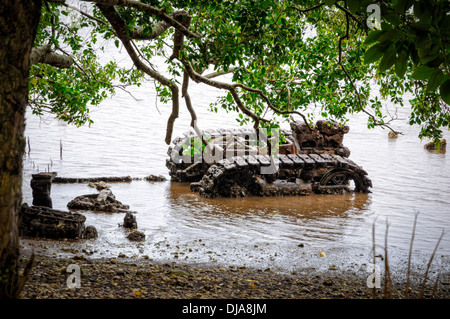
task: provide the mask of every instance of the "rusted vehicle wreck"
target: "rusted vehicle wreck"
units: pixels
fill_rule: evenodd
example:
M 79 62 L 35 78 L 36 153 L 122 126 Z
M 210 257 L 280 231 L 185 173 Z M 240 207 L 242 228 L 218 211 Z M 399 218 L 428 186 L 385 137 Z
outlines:
M 351 192 L 369 193 L 372 183 L 364 169 L 348 158 L 350 154 L 349 149 L 343 146 L 343 138 L 350 127 L 324 121 L 319 121 L 312 127 L 304 123 L 290 122 L 291 130 L 281 130 L 281 136 L 265 136 L 253 130 L 244 128 L 205 130 L 200 136 L 194 131 L 185 132 L 183 136 L 174 139 L 168 150 L 169 157 L 165 162 L 173 182 L 190 182 L 191 191 L 198 191 L 203 197 L 210 198 L 218 196 L 229 197 L 307 195 L 314 193 L 325 194 L 343 194 Z

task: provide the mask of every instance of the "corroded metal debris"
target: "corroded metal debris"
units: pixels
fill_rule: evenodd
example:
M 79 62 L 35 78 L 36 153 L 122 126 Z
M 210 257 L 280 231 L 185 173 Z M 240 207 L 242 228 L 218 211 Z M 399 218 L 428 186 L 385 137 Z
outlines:
M 86 217 L 82 214 L 63 211 L 41 206 L 29 206 L 23 203 L 19 217 L 20 232 L 22 236 L 58 239 L 66 238 L 69 239 L 91 239 L 97 237 L 97 232 L 94 226 L 89 226 L 85 227 L 85 223 Z
M 350 150 L 343 145 L 343 136 L 350 131 L 348 127 L 319 120 L 314 127 L 299 123 L 291 123 L 291 130 L 282 130 L 284 140 L 274 152 L 273 138 L 261 139 L 261 135 L 249 129 L 217 130 L 204 130 L 201 140 L 194 132 L 186 132 L 183 137 L 179 137 L 174 140 L 168 151 L 169 159 L 165 162 L 173 182 L 190 182 L 191 190 L 198 192 L 203 196 L 210 198 L 218 196 L 230 197 L 308 195 L 313 193 L 328 194 L 342 194 L 354 191 L 368 193 L 372 183 L 364 169 L 349 159 Z

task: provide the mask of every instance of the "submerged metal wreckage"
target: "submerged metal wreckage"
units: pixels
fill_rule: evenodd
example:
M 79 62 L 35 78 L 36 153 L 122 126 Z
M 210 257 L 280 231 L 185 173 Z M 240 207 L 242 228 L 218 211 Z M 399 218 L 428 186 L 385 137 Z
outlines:
M 263 130 L 256 131 L 251 129 L 239 128 L 230 130 L 224 129 L 206 130 L 198 134 L 194 131 L 185 132 L 184 136 L 175 138 L 168 150 L 169 159 L 165 161 L 173 182 L 190 182 L 191 191 L 196 191 L 206 198 L 221 196 L 226 197 L 265 196 L 325 194 L 342 194 L 353 192 L 369 193 L 372 183 L 364 169 L 349 159 L 350 150 L 342 145 L 344 134 L 349 132 L 349 127 L 319 120 L 312 128 L 308 124 L 291 122 L 291 130 L 273 130 L 273 135 L 268 137 Z

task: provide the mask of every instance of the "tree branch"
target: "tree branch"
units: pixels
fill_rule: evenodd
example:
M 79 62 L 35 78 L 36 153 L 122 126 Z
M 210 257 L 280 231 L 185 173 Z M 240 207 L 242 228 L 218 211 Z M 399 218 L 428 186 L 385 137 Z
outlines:
M 236 91 L 237 85 L 235 84 L 230 84 L 209 79 L 199 74 L 195 71 L 190 63 L 183 60 L 181 60 L 186 70 L 188 71 L 189 75 L 194 81 L 199 82 L 221 89 L 227 90 L 231 93 L 234 100 L 240 111 L 251 118 L 255 121 L 255 129 L 259 126 L 260 121 L 265 122 L 269 122 L 269 121 L 255 114 L 245 107 L 242 101 Z
M 392 131 L 397 134 L 403 134 L 400 132 L 396 131 L 390 127 L 387 123 L 381 122 L 372 114 L 366 110 L 362 103 L 361 97 L 352 78 L 342 63 L 342 41 L 348 39 L 349 39 L 349 15 L 346 11 L 346 33 L 339 38 L 338 49 L 338 64 L 345 74 L 357 96 L 359 106 L 361 111 L 367 114 L 372 120 L 374 125 L 386 127 Z
M 170 15 L 166 14 L 164 9 L 160 9 L 150 5 L 143 3 L 139 1 L 131 0 L 83 0 L 81 1 L 92 2 L 104 6 L 120 6 L 134 8 L 142 12 L 145 12 L 155 16 L 172 26 L 179 31 L 184 35 L 190 38 L 201 38 L 200 34 L 191 31 L 187 28 L 174 17 Z
M 233 68 L 228 69 L 228 71 L 218 71 L 210 73 L 211 74 L 204 75 L 204 77 L 209 79 L 223 75 L 228 74 L 234 72 L 237 68 L 235 67 L 231 67 Z
M 182 94 L 182 96 L 185 100 L 186 106 L 191 116 L 191 126 L 194 127 L 197 117 L 194 109 L 192 105 L 190 97 L 188 92 L 189 78 L 189 74 L 187 70 L 185 70 L 183 74 Z
M 136 67 L 170 89 L 172 94 L 172 112 L 169 117 L 166 129 L 166 135 L 165 140 L 166 144 L 170 144 L 173 131 L 173 125 L 179 113 L 179 88 L 170 80 L 161 74 L 155 71 L 141 61 L 135 50 L 127 33 L 126 27 L 124 22 L 113 6 L 97 4 L 98 7 L 107 20 L 108 20 L 118 36 Z
M 88 18 L 92 20 L 96 21 L 102 24 L 106 24 L 106 22 L 91 15 L 73 6 L 69 5 L 64 1 L 60 2 L 66 7 L 73 10 L 78 12 L 82 15 L 83 15 Z M 60 3 L 59 1 L 58 3 Z
M 73 58 L 67 55 L 58 54 L 52 51 L 49 44 L 45 46 L 33 47 L 30 56 L 30 64 L 44 63 L 59 68 L 68 68 L 72 66 L 74 62 Z
M 184 35 L 179 29 L 175 29 L 173 44 L 173 52 L 169 59 L 171 60 L 179 57 L 179 52 L 184 42 Z M 188 12 L 184 12 L 184 13 L 175 17 L 175 19 L 181 23 L 184 27 L 188 28 L 190 24 L 191 20 L 191 16 L 186 13 Z
M 337 8 L 345 12 L 347 16 L 351 17 L 353 20 L 359 24 L 361 24 L 361 21 L 360 21 L 346 8 L 340 5 L 336 2 L 335 5 Z
M 151 32 L 146 33 L 144 27 L 136 27 L 130 30 L 129 31 L 129 37 L 135 40 L 152 40 L 158 37 L 171 27 L 171 25 L 164 21 L 160 21 L 156 23 L 151 27 Z M 170 16 L 177 20 L 181 16 L 186 14 L 185 10 L 179 10 L 181 11 L 176 11 L 170 14 Z
M 161 21 L 152 26 L 152 32 L 148 33 L 144 33 L 144 27 L 136 27 L 130 30 L 129 31 L 129 37 L 135 40 L 152 40 L 158 37 L 168 29 L 171 28 L 169 24 L 163 21 Z
M 296 114 L 302 117 L 302 118 L 309 129 L 311 130 L 311 128 L 308 123 L 306 118 L 305 115 L 298 111 L 290 111 L 288 110 L 284 111 L 277 108 L 273 105 L 269 98 L 265 95 L 263 91 L 258 89 L 252 88 L 242 84 L 238 83 L 233 85 L 236 87 L 240 87 L 250 92 L 253 92 L 259 94 L 263 100 L 265 100 L 270 109 L 274 111 L 279 114 Z

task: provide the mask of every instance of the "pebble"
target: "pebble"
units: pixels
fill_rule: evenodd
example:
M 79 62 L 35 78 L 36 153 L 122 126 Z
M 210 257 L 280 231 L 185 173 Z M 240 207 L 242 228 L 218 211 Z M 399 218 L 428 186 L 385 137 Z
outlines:
M 155 263 L 144 258 L 95 258 L 85 257 L 81 260 L 66 259 L 45 255 L 36 255 L 34 264 L 20 297 L 24 299 L 59 299 L 63 298 L 86 299 L 108 298 L 112 299 L 149 298 L 173 299 L 206 298 L 245 299 L 249 298 L 270 299 L 295 299 L 342 298 L 372 299 L 372 290 L 367 287 L 367 276 L 365 272 L 359 277 L 352 272 L 320 271 L 311 270 L 307 273 L 283 274 L 270 269 L 260 270 L 242 266 L 225 267 L 221 264 L 216 267 L 204 264 L 200 267 L 193 265 Z M 67 287 L 67 266 L 74 263 L 80 265 L 82 270 L 80 280 L 82 286 L 78 289 L 71 289 Z M 450 286 L 438 285 L 434 297 L 441 299 L 450 299 Z M 404 282 L 399 279 L 400 285 L 394 285 L 393 298 L 401 298 L 404 294 Z M 410 299 L 415 298 L 420 290 L 421 279 L 410 291 Z M 425 297 L 430 296 L 435 282 L 427 283 Z M 378 289 L 377 298 L 383 298 L 383 289 Z

